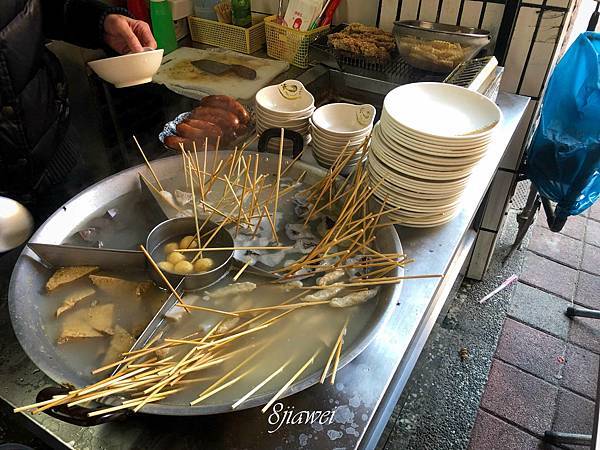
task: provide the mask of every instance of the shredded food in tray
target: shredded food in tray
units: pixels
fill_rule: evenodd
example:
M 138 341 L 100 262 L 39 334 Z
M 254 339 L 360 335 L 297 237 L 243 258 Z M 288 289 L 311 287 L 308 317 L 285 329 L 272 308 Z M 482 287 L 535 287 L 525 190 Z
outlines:
M 465 57 L 472 50 L 467 46 L 441 40 L 434 40 L 428 41 L 412 36 L 403 36 L 398 38 L 398 47 L 400 55 L 406 59 L 411 64 L 421 69 L 437 71 L 442 70 L 449 71 L 464 61 Z

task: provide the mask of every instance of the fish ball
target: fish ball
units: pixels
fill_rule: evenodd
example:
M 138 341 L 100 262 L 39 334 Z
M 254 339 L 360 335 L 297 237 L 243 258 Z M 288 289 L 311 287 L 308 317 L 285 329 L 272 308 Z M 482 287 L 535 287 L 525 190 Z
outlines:
M 199 258 L 194 264 L 194 272 L 198 273 L 199 272 L 204 272 L 210 270 L 214 265 L 214 261 L 210 258 Z
M 186 260 L 183 260 L 174 265 L 174 273 L 185 274 L 193 273 L 194 267 L 191 262 L 190 262 Z
M 174 272 L 173 271 L 174 269 L 174 265 L 170 262 L 166 261 L 162 261 L 158 263 L 159 268 L 164 271 Z
M 172 242 L 167 244 L 166 244 L 164 248 L 165 255 L 167 255 L 179 249 L 179 247 L 177 243 L 176 242 Z
M 179 246 L 181 249 L 194 248 L 198 248 L 198 244 L 196 240 L 195 241 L 195 236 L 186 236 L 180 240 Z
M 174 265 L 175 265 L 180 262 L 186 260 L 186 258 L 182 253 L 175 251 L 170 253 L 167 257 L 167 261 Z

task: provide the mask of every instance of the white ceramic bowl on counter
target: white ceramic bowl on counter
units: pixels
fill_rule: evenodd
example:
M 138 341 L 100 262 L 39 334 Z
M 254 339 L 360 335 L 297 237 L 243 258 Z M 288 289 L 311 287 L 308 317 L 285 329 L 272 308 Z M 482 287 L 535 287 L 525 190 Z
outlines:
M 145 83 L 152 81 L 152 78 L 159 68 L 161 64 L 164 50 L 160 49 L 155 50 L 151 49 L 145 49 L 145 51 L 87 62 L 91 69 L 102 79 L 112 84 L 118 88 L 128 87 Z
M 314 104 L 314 96 L 304 88 L 302 83 L 296 80 L 289 80 L 280 84 L 266 87 L 260 90 L 255 97 L 255 119 L 257 132 L 261 134 L 266 130 L 272 128 L 284 128 L 301 134 L 305 139 L 305 143 L 310 141 L 309 119 L 315 109 Z M 279 144 L 272 140 L 268 146 L 269 151 L 279 150 Z M 284 145 L 284 151 L 288 152 L 292 148 L 291 141 L 285 140 Z

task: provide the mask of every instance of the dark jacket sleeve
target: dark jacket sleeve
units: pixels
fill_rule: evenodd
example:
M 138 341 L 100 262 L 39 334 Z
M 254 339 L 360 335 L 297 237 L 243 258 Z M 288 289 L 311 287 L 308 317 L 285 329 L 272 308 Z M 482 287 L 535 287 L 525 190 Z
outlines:
M 99 0 L 41 0 L 44 32 L 46 37 L 50 39 L 62 40 L 82 47 L 93 48 L 103 47 L 104 20 L 108 14 L 115 14 L 130 15 L 126 9 L 110 6 Z

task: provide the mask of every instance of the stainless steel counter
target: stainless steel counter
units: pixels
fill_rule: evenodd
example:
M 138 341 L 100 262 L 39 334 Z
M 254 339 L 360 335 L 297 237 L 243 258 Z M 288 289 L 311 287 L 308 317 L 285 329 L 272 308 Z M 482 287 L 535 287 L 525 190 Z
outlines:
M 56 448 L 99 449 L 275 449 L 333 449 L 374 448 L 427 338 L 471 249 L 475 233 L 472 224 L 500 161 L 522 116 L 529 99 L 515 95 L 500 93 L 498 100 L 504 119 L 488 155 L 476 168 L 464 195 L 461 212 L 454 220 L 443 226 L 425 230 L 398 228 L 405 252 L 417 261 L 406 268 L 407 275 L 430 273 L 444 274 L 444 278 L 406 281 L 394 315 L 371 345 L 349 365 L 339 372 L 335 385 L 319 385 L 283 400 L 284 411 L 335 411 L 332 422 L 323 424 L 285 424 L 273 433 L 268 432 L 278 427 L 271 410 L 264 415 L 257 409 L 206 417 L 174 418 L 138 416 L 123 423 L 111 424 L 85 429 L 64 423 L 44 415 L 21 415 L 18 419 L 34 433 Z M 0 257 L 0 388 L 0 397 L 7 408 L 33 402 L 39 389 L 52 383 L 33 364 L 22 351 L 12 332 L 6 302 L 6 291 L 13 261 Z

